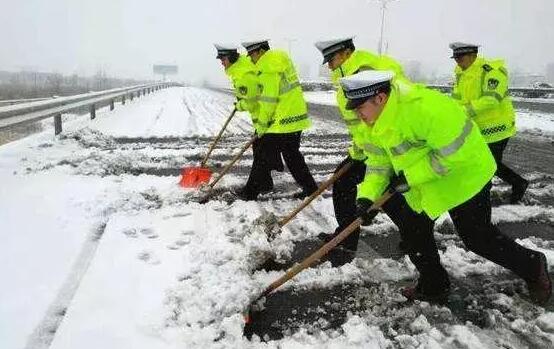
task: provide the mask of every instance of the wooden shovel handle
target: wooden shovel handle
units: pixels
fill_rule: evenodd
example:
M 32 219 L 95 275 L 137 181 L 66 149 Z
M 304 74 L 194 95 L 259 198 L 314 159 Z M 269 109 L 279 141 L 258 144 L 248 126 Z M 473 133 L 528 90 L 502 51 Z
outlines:
M 292 220 L 295 216 L 312 202 L 316 198 L 334 183 L 338 179 L 351 168 L 353 162 L 349 161 L 344 165 L 331 177 L 319 186 L 319 188 L 302 202 L 298 207 L 285 217 L 279 221 L 279 227 L 282 227 Z
M 305 259 L 299 264 L 295 265 L 291 268 L 282 276 L 269 285 L 258 298 L 259 299 L 269 294 L 302 271 L 307 268 L 308 268 L 334 248 L 360 226 L 362 222 L 362 218 L 359 217 L 350 224 L 334 238 L 328 242 L 311 255 Z M 376 200 L 368 210 L 367 212 L 380 209 L 385 202 L 396 193 L 387 191 L 377 200 Z
M 210 192 L 219 181 L 229 170 L 238 160 L 255 141 L 258 138 L 256 134 L 255 136 L 254 136 L 250 139 L 248 143 L 243 146 L 239 152 L 234 157 L 229 164 L 227 164 L 225 168 L 222 171 L 217 177 L 209 186 Z
M 219 141 L 223 133 L 227 127 L 229 123 L 234 116 L 237 111 L 236 107 L 226 120 L 223 126 L 216 137 L 212 142 L 207 153 L 201 163 L 200 167 L 204 167 L 209 157 L 215 146 Z

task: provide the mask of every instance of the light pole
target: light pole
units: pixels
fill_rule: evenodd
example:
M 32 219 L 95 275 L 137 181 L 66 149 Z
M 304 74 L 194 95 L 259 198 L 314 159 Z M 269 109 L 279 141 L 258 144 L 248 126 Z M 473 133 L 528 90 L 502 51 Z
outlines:
M 385 15 L 388 2 L 389 3 L 398 0 L 370 0 L 373 1 L 377 1 L 381 3 L 381 21 L 380 36 L 378 50 L 379 55 L 382 55 L 384 50 L 384 33 L 385 19 Z

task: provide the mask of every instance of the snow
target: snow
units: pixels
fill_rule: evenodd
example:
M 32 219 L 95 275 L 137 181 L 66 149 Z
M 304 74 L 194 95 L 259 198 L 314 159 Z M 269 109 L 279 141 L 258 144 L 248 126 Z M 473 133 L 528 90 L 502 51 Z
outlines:
M 553 314 L 525 303 L 520 298 L 497 292 L 489 296 L 496 308 L 490 310 L 499 328 L 482 329 L 470 323 L 456 323 L 449 309 L 422 303 L 404 307 L 396 283 L 408 282 L 417 276 L 414 267 L 406 256 L 397 260 L 380 256 L 367 245 L 368 253 L 337 269 L 326 262 L 299 274 L 276 292 L 328 289 L 342 284 L 377 285 L 363 290 L 384 303 L 370 304 L 367 313 L 350 314 L 339 328 L 328 330 L 301 329 L 278 340 L 263 340 L 255 336 L 251 342 L 243 336 L 243 312 L 268 284 L 283 272 L 255 270 L 267 256 L 288 259 L 296 243 L 316 237 L 319 233 L 334 231 L 335 225 L 331 197 L 318 198 L 270 242 L 258 221 L 259 217 L 282 217 L 300 202 L 289 197 L 259 202 L 213 200 L 203 206 L 193 201 L 194 191 L 179 188 L 177 174 L 147 175 L 143 171 L 179 168 L 204 154 L 196 139 L 214 135 L 229 113 L 233 98 L 229 95 L 196 88 L 172 88 L 142 97 L 115 109 L 99 111 L 95 120 L 69 115 L 61 137 L 53 137 L 51 130 L 0 147 L 0 238 L 0 274 L 2 278 L 0 316 L 0 347 L 5 348 L 274 348 L 388 348 L 495 347 L 495 341 L 512 340 L 516 334 L 546 340 L 554 338 Z M 437 240 L 444 246 L 441 257 L 446 269 L 455 277 L 490 276 L 504 281 L 509 272 L 463 249 L 457 237 L 437 232 Z M 508 205 L 493 208 L 494 222 L 554 221 L 554 208 L 540 204 L 534 206 Z M 214 158 L 231 154 L 252 133 L 248 116 L 239 112 L 227 131 L 226 145 L 214 150 Z M 307 136 L 302 149 L 310 153 L 308 163 L 335 165 L 344 157 L 338 153 L 344 144 L 330 140 L 326 149 Z M 339 123 L 316 119 L 308 135 L 331 135 L 346 132 Z M 364 229 L 363 235 L 387 235 L 394 228 L 388 217 L 379 214 L 374 225 Z M 526 246 L 542 250 L 554 266 L 554 246 L 548 241 L 530 237 L 520 241 Z M 221 188 L 244 183 L 247 173 L 236 172 L 223 179 Z M 532 197 L 552 196 L 552 185 L 531 188 Z M 275 176 L 276 187 L 293 182 L 288 173 Z M 446 216 L 437 221 L 439 231 L 452 223 Z M 511 319 L 497 310 L 510 307 L 516 308 Z M 434 318 L 440 315 L 453 321 L 436 325 Z M 249 167 L 250 154 L 237 165 Z M 320 181 L 329 176 L 325 171 L 314 176 Z M 404 327 L 393 326 L 399 320 L 406 322 Z M 318 321 L 324 325 L 327 320 L 322 316 Z M 336 146 L 337 153 L 328 154 Z

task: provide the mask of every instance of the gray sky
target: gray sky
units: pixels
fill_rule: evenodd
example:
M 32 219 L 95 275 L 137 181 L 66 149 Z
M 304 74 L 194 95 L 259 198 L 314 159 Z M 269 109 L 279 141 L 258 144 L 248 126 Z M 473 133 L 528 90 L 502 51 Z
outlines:
M 240 42 L 247 39 L 270 38 L 273 47 L 290 49 L 297 64 L 315 75 L 321 58 L 312 43 L 316 40 L 355 34 L 357 47 L 376 51 L 379 36 L 380 8 L 378 3 L 367 0 L 281 0 L 272 2 L 260 0 L 167 0 L 147 1 L 125 0 L 2 0 L 0 7 L 0 70 L 17 70 L 27 68 L 71 74 L 91 75 L 103 68 L 110 76 L 150 78 L 153 63 L 179 64 L 180 78 L 190 81 L 209 80 L 215 82 L 226 81 L 218 62 L 215 58 L 213 42 Z M 400 0 L 390 4 L 387 13 L 385 36 L 388 43 L 388 54 L 404 62 L 412 60 L 422 61 L 424 72 L 449 73 L 453 67 L 447 43 L 453 41 L 470 41 L 482 44 L 485 56 L 506 58 L 509 68 L 531 73 L 544 73 L 546 64 L 554 61 L 554 0 Z

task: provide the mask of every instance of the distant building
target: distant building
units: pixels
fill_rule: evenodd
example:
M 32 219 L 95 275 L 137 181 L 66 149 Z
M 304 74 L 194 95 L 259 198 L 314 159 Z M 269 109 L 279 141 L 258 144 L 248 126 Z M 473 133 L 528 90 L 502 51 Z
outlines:
M 510 76 L 510 87 L 531 87 L 539 83 L 547 81 L 547 77 L 541 74 L 522 73 L 518 71 L 514 71 Z

